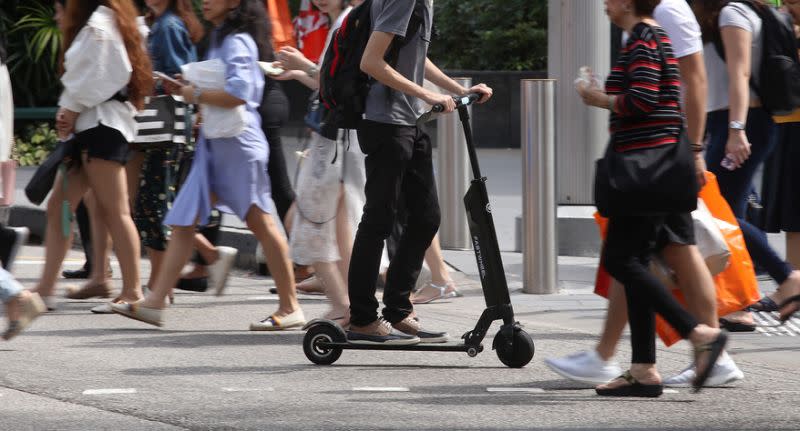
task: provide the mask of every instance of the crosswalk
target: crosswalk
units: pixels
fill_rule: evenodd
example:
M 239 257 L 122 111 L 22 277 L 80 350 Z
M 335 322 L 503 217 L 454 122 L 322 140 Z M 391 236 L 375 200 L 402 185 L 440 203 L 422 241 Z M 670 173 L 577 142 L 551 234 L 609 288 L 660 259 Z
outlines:
M 778 319 L 778 314 L 771 312 L 752 312 L 754 319 L 757 326 L 755 331 L 768 337 L 777 336 L 800 336 L 800 318 L 794 317 L 790 319 L 782 325 Z

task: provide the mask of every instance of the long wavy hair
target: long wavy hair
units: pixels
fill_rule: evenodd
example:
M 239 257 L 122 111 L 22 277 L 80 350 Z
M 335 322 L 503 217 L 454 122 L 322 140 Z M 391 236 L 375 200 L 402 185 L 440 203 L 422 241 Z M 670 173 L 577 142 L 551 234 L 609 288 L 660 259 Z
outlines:
M 145 96 L 152 94 L 154 83 L 152 75 L 152 64 L 145 48 L 136 20 L 138 14 L 132 0 L 69 0 L 66 5 L 63 20 L 64 29 L 63 40 L 63 52 L 67 51 L 80 31 L 86 24 L 94 11 L 101 5 L 106 6 L 114 12 L 116 23 L 123 40 L 133 71 L 127 87 L 128 100 L 138 109 L 143 109 Z
M 191 0 L 169 0 L 169 4 L 167 8 L 178 16 L 187 28 L 191 41 L 196 44 L 203 39 L 205 32 L 204 28 L 194 11 Z M 146 22 L 151 26 L 155 18 L 155 17 L 152 11 L 148 9 L 146 16 Z
M 253 38 L 257 46 L 260 61 L 274 61 L 274 53 L 272 45 L 271 26 L 264 4 L 263 0 L 241 0 L 239 6 L 229 11 L 225 20 L 216 34 L 214 44 L 219 45 L 228 35 L 238 33 L 249 33 Z
M 722 8 L 729 4 L 731 0 L 696 0 L 692 2 L 692 8 L 695 14 L 701 29 L 703 42 L 707 43 L 711 42 L 716 43 L 721 43 L 721 37 L 719 23 L 719 16 Z M 760 7 L 767 7 L 765 3 L 761 0 L 754 0 Z

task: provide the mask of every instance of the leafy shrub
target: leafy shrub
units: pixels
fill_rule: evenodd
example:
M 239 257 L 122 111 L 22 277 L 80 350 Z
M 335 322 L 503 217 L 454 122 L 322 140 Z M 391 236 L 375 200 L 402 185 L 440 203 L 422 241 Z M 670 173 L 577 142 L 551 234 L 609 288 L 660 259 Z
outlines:
M 59 91 L 59 81 L 57 77 L 57 64 L 61 41 L 61 35 L 53 18 L 53 2 L 49 0 L 1 0 L 0 5 L 0 34 L 7 36 L 9 57 L 8 61 L 12 82 L 12 88 L 16 106 L 52 106 L 56 103 Z
M 540 70 L 546 68 L 547 52 L 547 0 L 436 0 L 434 18 L 438 33 L 431 45 L 429 57 L 442 68 L 470 70 Z
M 13 157 L 17 160 L 20 166 L 32 166 L 39 165 L 52 151 L 55 147 L 58 141 L 57 135 L 55 130 L 50 123 L 44 122 L 29 124 L 24 127 L 22 133 L 15 137 L 15 144 Z

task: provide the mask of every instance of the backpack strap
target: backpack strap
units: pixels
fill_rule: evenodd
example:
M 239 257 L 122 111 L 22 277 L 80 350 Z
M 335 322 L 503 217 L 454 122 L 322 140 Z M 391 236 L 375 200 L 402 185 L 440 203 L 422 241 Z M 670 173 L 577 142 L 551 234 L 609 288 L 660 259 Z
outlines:
M 409 43 L 421 30 L 424 24 L 425 6 L 425 0 L 416 0 L 415 5 L 413 10 L 404 36 L 395 36 L 390 44 L 384 59 L 392 68 L 396 68 L 400 50 Z

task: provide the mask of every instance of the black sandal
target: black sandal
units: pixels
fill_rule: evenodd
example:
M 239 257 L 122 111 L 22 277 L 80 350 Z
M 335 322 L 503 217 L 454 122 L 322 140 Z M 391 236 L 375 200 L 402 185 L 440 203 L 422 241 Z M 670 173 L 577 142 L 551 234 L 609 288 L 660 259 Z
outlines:
M 780 310 L 793 303 L 800 303 L 800 295 L 794 295 L 786 300 L 779 306 L 779 310 Z M 781 315 L 779 319 L 782 324 L 791 319 L 794 314 L 800 311 L 800 304 L 797 309 L 786 315 Z
M 730 332 L 752 332 L 756 330 L 757 326 L 755 323 L 748 323 L 740 322 L 723 318 L 719 318 L 720 327 Z
M 625 380 L 630 384 L 613 388 L 600 389 L 599 387 L 595 389 L 597 394 L 601 396 L 628 397 L 640 397 L 655 398 L 660 396 L 663 394 L 664 384 L 643 384 L 633 377 L 629 370 L 617 378 Z
M 779 310 L 778 304 L 774 300 L 769 297 L 765 296 L 749 306 L 745 308 L 745 311 L 770 312 Z
M 692 386 L 695 393 L 700 391 L 711 373 L 717 361 L 723 352 L 728 340 L 728 332 L 725 330 L 721 330 L 719 334 L 713 342 L 697 346 L 694 349 L 695 364 L 698 364 L 697 360 L 702 353 L 709 352 L 708 362 L 703 369 L 697 368 L 696 372 L 697 372 L 696 376 L 692 383 Z

